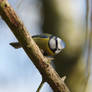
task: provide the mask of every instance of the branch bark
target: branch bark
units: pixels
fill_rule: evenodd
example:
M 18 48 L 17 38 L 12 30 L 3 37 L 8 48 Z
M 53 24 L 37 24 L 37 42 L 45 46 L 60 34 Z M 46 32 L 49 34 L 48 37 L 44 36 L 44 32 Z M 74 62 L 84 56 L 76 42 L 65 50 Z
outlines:
M 34 42 L 32 38 L 25 27 L 24 26 L 24 25 L 16 14 L 12 7 L 9 4 L 7 0 L 0 0 L 0 14 L 3 19 L 7 24 L 10 28 L 12 32 L 13 32 L 16 37 L 21 44 L 24 50 L 29 57 L 35 65 L 42 75 L 42 76 L 46 82 L 48 82 L 54 91 L 55 92 L 70 92 L 63 80 L 61 79 L 57 73 L 52 67 L 51 65 L 47 63 L 48 61 L 48 59 L 43 56 L 35 42 Z

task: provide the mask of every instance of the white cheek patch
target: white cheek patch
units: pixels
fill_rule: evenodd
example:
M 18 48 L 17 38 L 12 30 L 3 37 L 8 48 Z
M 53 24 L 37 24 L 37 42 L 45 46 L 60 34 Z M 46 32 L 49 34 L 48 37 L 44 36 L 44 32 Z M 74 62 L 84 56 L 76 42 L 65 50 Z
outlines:
M 50 44 L 50 48 L 53 49 L 57 48 L 56 47 L 56 44 L 55 39 L 51 39 L 49 43 Z
M 65 48 L 65 43 L 59 38 L 57 38 L 57 40 L 58 46 L 56 51 L 54 52 L 57 54 L 61 52 L 61 50 Z
M 56 50 L 55 53 L 56 54 L 60 53 L 62 51 L 60 50 Z
M 60 45 L 61 42 L 61 39 L 59 38 L 57 38 L 58 44 L 58 49 L 62 50 L 60 49 L 62 49 L 61 43 Z
M 65 47 L 65 43 L 59 38 L 57 38 L 58 44 L 58 49 L 64 49 Z

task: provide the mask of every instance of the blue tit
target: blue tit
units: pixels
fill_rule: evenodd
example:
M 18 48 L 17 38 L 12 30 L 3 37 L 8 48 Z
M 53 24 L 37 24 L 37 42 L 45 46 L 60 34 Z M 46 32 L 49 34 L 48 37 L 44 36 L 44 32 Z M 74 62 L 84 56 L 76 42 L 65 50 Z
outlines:
M 63 48 L 64 50 L 65 47 L 65 42 L 64 44 L 63 39 L 62 41 L 59 37 L 51 35 L 52 34 L 40 34 L 42 35 L 38 35 L 32 36 L 32 37 L 41 50 L 44 56 L 54 56 L 61 52 Z M 12 45 L 15 49 L 16 47 L 16 49 L 21 47 L 22 46 L 18 43 L 20 42 L 13 42 L 9 44 Z

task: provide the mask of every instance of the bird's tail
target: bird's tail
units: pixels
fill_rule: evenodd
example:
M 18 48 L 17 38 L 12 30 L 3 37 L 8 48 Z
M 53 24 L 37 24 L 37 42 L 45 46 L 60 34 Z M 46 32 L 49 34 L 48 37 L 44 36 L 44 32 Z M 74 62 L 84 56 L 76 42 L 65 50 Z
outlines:
M 20 48 L 21 48 L 21 44 L 18 42 L 14 42 L 10 43 L 11 46 L 17 49 Z

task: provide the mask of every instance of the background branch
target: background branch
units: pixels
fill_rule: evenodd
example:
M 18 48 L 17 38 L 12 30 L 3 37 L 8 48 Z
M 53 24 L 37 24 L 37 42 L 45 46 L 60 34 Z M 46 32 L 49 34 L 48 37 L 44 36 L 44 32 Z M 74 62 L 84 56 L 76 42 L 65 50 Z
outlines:
M 86 41 L 85 39 L 86 42 L 84 43 L 87 43 L 87 66 L 86 70 L 88 78 L 87 79 L 89 79 L 90 74 L 90 70 L 91 68 L 90 69 L 91 65 L 90 67 L 91 63 L 91 59 L 90 61 L 91 54 L 92 40 L 92 19 L 91 21 L 92 13 L 92 4 L 91 6 L 92 0 L 86 0 Z M 87 80 L 87 81 L 88 81 L 89 80 Z
M 46 82 L 48 82 L 54 91 L 55 92 L 69 92 L 69 90 L 65 84 L 64 81 L 63 82 L 57 73 L 52 67 L 51 65 L 47 63 L 48 61 L 48 59 L 43 56 L 38 47 L 35 43 L 25 27 L 24 26 L 23 24 L 18 17 L 7 1 L 8 0 L 0 0 L 0 14 L 3 19 L 7 24 L 9 26 L 11 30 L 14 34 L 22 46 L 25 51 L 29 57 L 33 62 L 38 69 L 42 75 L 42 76 Z

